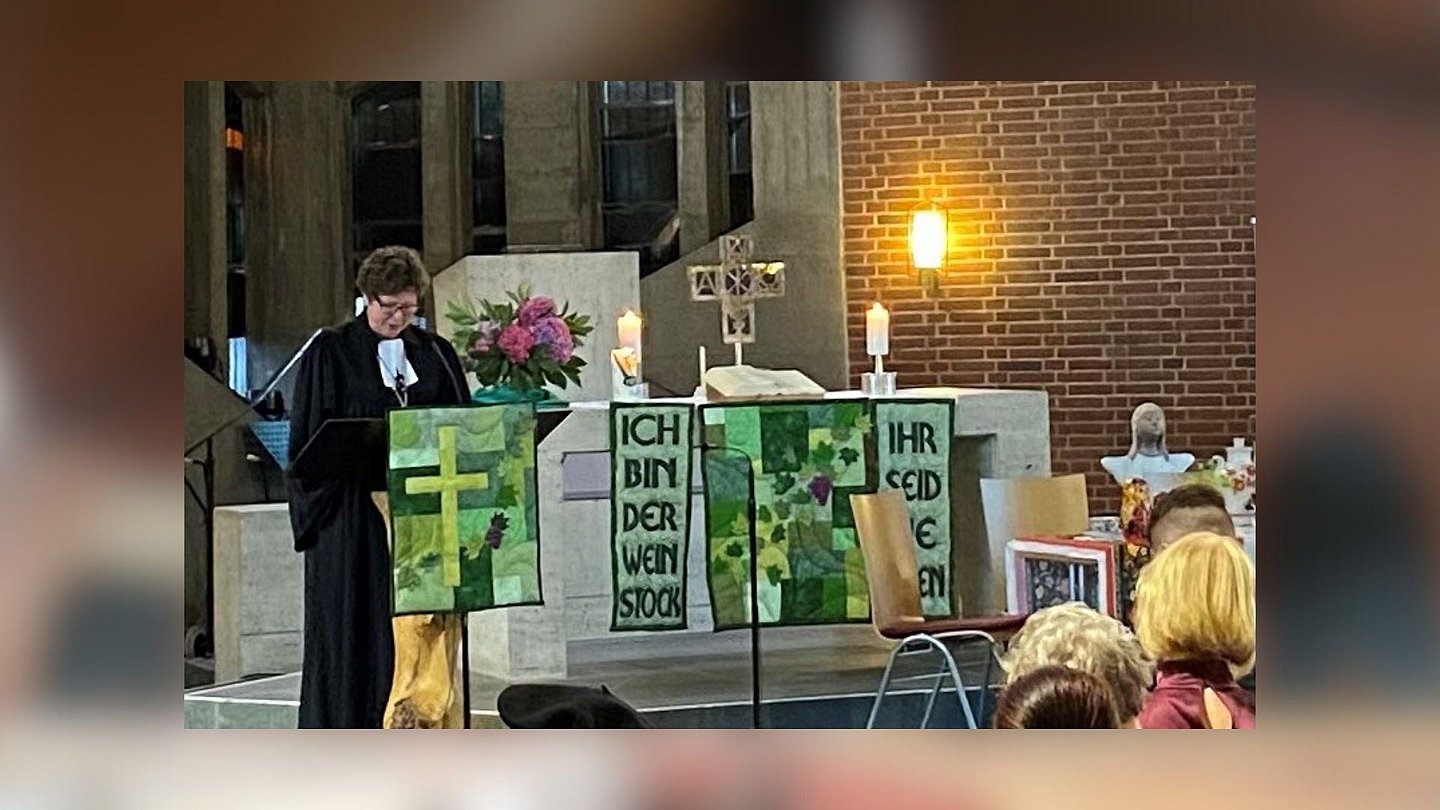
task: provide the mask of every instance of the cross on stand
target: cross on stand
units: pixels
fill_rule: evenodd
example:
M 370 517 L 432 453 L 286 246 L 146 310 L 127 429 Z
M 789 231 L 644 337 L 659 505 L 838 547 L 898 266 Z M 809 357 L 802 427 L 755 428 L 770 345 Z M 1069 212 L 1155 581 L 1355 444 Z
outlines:
M 460 491 L 485 489 L 489 486 L 488 475 L 482 473 L 458 474 L 457 438 L 459 429 L 455 426 L 439 426 L 438 431 L 440 472 L 438 476 L 414 477 L 406 480 L 406 493 L 411 495 L 439 493 L 441 498 L 442 562 L 442 581 L 445 586 L 459 587 L 461 578 L 458 515 L 458 495 Z
M 746 234 L 725 234 L 719 239 L 720 265 L 693 265 L 688 268 L 692 301 L 720 301 L 722 336 L 725 343 L 735 345 L 736 365 L 742 362 L 742 344 L 755 342 L 755 300 L 762 298 L 777 298 L 785 295 L 784 262 L 752 262 L 753 236 Z

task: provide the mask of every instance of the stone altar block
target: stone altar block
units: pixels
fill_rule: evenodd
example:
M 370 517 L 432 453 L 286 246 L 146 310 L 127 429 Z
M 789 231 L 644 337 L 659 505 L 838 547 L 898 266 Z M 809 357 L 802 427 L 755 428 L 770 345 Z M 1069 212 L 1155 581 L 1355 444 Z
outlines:
M 215 671 L 216 683 L 223 683 L 262 673 L 277 674 L 299 670 L 301 661 L 303 617 L 303 556 L 293 551 L 293 537 L 286 503 L 216 507 L 214 514 L 214 565 Z
M 611 398 L 610 352 L 619 346 L 614 320 L 627 306 L 640 310 L 638 254 L 634 252 L 587 252 L 583 253 L 548 253 L 466 256 L 436 275 L 432 283 L 436 312 L 435 332 L 453 342 L 454 327 L 445 316 L 451 302 L 463 299 L 505 301 L 508 293 L 527 283 L 535 294 L 553 298 L 558 306 L 569 304 L 571 311 L 591 316 L 595 329 L 575 353 L 588 363 L 581 371 L 580 384 L 555 393 L 566 401 L 607 400 Z M 472 391 L 477 384 L 473 376 L 467 378 Z M 466 347 L 455 346 L 463 356 Z
M 572 402 L 567 417 L 537 446 L 543 605 L 500 609 L 470 614 L 468 622 L 472 671 L 511 681 L 564 678 L 572 662 L 637 659 L 731 650 L 742 655 L 748 648 L 747 632 L 714 633 L 710 621 L 700 467 L 697 453 L 687 573 L 689 630 L 610 633 L 611 603 L 608 401 Z M 286 504 L 267 504 L 217 509 L 217 678 L 220 683 L 256 671 L 293 671 L 299 668 L 303 557 L 293 551 Z M 978 480 L 1050 475 L 1049 399 L 1044 391 L 934 388 L 901 391 L 899 397 L 955 398 L 956 433 L 951 468 L 956 589 L 965 615 L 984 614 L 980 575 L 988 555 Z M 869 624 L 766 628 L 766 648 L 820 646 L 874 636 Z M 860 397 L 859 392 L 836 392 L 827 398 Z
M 608 402 L 572 403 L 570 415 L 538 446 L 542 572 L 545 605 L 471 614 L 469 626 L 473 670 L 511 680 L 565 677 L 571 660 L 641 659 L 733 648 L 743 653 L 749 640 L 744 632 L 713 634 L 705 569 L 705 536 L 699 458 L 695 458 L 695 490 L 692 494 L 690 547 L 687 562 L 689 630 L 611 633 L 610 510 L 608 491 Z M 1044 391 L 934 388 L 902 391 L 899 396 L 956 399 L 956 438 L 952 467 L 956 585 L 965 615 L 983 614 L 979 574 L 988 553 L 979 494 L 979 478 L 1050 475 L 1048 396 Z M 839 639 L 874 635 L 869 625 L 766 628 L 767 646 L 822 646 Z M 578 462 L 592 468 L 588 480 L 604 482 L 587 486 L 566 483 L 565 467 Z M 826 398 L 860 397 L 859 392 L 834 392 Z

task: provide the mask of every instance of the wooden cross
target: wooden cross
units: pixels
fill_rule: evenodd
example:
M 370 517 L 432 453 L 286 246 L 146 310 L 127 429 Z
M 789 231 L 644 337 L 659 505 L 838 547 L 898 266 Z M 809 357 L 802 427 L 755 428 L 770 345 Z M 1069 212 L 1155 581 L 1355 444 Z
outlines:
M 755 339 L 755 301 L 760 298 L 776 298 L 784 295 L 784 262 L 752 262 L 753 236 L 746 234 L 727 234 L 721 236 L 719 242 L 721 263 L 717 265 L 695 265 L 688 268 L 692 301 L 719 301 L 721 305 L 722 335 L 726 344 L 754 343 Z
M 489 484 L 486 473 L 458 474 L 457 440 L 459 429 L 455 426 L 439 426 L 438 431 L 440 472 L 438 476 L 413 477 L 406 480 L 406 493 L 411 495 L 439 493 L 441 498 L 442 560 L 442 583 L 446 586 L 460 586 L 460 550 L 458 516 L 458 495 L 460 491 L 486 489 Z

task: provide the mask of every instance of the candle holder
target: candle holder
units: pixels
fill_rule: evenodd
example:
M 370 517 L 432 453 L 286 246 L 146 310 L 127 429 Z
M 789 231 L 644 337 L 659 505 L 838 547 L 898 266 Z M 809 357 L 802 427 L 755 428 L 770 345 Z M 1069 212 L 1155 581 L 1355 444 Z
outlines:
M 613 400 L 638 400 L 648 398 L 648 387 L 642 381 L 642 341 L 643 319 L 635 309 L 627 307 L 617 320 L 617 339 L 618 347 L 611 352 L 612 391 L 611 396 Z
M 612 390 L 611 399 L 619 401 L 631 401 L 648 399 L 648 386 L 641 381 L 639 358 L 632 348 L 622 347 L 611 351 Z
M 883 355 L 877 354 L 875 358 L 875 371 L 862 373 L 861 386 L 862 392 L 870 396 L 892 396 L 897 392 L 896 372 L 885 372 L 883 366 Z

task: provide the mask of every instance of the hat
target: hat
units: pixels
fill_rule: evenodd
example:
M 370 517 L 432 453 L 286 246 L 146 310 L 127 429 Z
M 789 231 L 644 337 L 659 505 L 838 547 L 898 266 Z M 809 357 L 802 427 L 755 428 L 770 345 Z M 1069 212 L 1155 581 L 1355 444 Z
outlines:
M 608 729 L 653 728 L 652 724 L 642 718 L 638 711 L 614 695 L 603 685 L 598 688 L 555 684 L 516 684 L 506 687 L 498 696 L 497 707 L 501 719 L 508 728 L 519 729 L 558 728 L 603 728 Z

